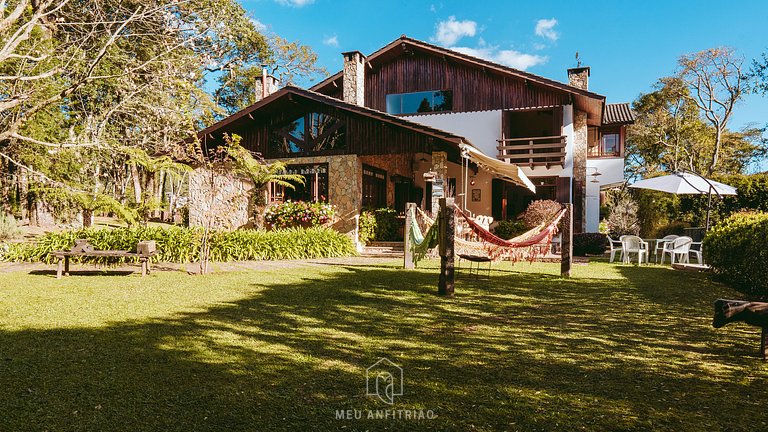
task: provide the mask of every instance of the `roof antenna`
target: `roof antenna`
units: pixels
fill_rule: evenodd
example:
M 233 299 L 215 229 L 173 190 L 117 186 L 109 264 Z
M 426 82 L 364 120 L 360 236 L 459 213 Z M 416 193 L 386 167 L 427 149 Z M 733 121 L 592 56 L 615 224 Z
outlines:
M 575 58 L 577 63 L 576 67 L 579 68 L 581 67 L 581 61 L 580 56 L 578 51 L 576 51 L 575 56 Z

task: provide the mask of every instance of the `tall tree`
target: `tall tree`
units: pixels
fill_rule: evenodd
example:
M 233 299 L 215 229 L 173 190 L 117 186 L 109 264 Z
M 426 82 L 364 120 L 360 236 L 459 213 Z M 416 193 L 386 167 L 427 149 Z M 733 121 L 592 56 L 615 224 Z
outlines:
M 679 58 L 679 68 L 678 77 L 690 88 L 690 93 L 686 97 L 695 103 L 705 118 L 714 127 L 714 143 L 709 163 L 706 169 L 706 173 L 711 176 L 719 162 L 723 140 L 723 135 L 731 118 L 735 106 L 743 97 L 747 90 L 748 82 L 742 70 L 744 59 L 731 48 L 721 47 L 684 55 Z

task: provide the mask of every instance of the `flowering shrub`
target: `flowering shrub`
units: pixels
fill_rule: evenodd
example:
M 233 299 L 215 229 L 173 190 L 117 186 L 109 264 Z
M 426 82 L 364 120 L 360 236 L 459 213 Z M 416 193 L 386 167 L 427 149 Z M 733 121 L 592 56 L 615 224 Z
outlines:
M 268 226 L 277 229 L 295 227 L 307 227 L 327 225 L 332 222 L 335 214 L 335 208 L 331 204 L 320 202 L 316 202 L 312 203 L 300 201 L 286 201 L 286 202 L 273 205 L 267 208 L 264 215 L 264 219 Z

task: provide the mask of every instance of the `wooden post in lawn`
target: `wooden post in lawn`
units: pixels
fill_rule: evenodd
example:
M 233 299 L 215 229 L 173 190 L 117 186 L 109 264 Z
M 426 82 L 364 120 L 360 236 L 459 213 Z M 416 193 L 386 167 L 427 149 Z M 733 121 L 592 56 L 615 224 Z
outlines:
M 454 240 L 455 232 L 454 209 L 454 202 L 453 198 L 440 198 L 439 229 L 439 251 L 441 263 L 441 267 L 439 279 L 438 294 L 450 297 L 453 297 L 454 293 L 455 276 L 454 269 Z
M 566 277 L 571 277 L 572 257 L 573 249 L 572 245 L 573 235 L 573 205 L 569 203 L 570 204 L 565 204 L 566 208 L 565 214 L 561 220 L 561 256 L 561 276 Z
M 406 214 L 404 234 L 404 269 L 415 269 L 415 263 L 413 257 L 413 247 L 410 232 L 413 221 L 413 217 L 415 217 L 416 203 L 406 203 Z

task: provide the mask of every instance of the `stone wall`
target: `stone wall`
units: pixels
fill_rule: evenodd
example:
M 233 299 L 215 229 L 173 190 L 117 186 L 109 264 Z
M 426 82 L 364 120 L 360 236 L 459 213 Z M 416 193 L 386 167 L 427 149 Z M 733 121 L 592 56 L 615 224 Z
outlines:
M 235 229 L 249 225 L 251 209 L 250 201 L 253 185 L 247 180 L 234 175 L 224 165 L 213 174 L 206 168 L 196 168 L 189 174 L 189 226 L 205 226 L 210 219 L 212 228 L 229 229 Z M 215 197 L 211 198 L 214 191 Z
M 586 210 L 586 176 L 588 140 L 587 125 L 587 115 L 584 111 L 574 110 L 574 120 L 573 124 L 574 130 L 573 155 L 573 176 L 574 182 L 579 182 L 580 187 L 574 187 L 574 212 L 579 212 L 580 214 L 574 214 L 574 222 L 578 221 L 581 225 L 573 227 L 575 232 L 585 232 Z
M 303 157 L 279 160 L 287 165 L 296 164 L 311 164 L 328 163 L 328 201 L 337 208 L 337 220 L 333 227 L 337 231 L 353 235 L 356 242 L 357 219 L 359 215 L 362 198 L 362 173 L 357 155 L 338 155 L 334 156 Z

